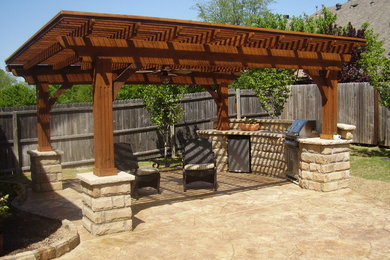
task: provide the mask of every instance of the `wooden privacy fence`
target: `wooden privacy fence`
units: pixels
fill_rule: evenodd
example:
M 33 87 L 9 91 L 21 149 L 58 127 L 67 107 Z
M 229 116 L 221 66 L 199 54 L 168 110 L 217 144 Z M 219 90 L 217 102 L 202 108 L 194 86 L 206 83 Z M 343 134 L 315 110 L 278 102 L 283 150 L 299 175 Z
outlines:
M 390 147 L 390 111 L 383 107 L 375 105 L 375 94 L 371 86 L 366 83 L 353 83 L 349 84 L 339 84 L 339 122 L 357 125 L 354 142 L 364 144 L 381 144 Z M 55 105 L 51 113 L 51 132 L 54 148 L 64 151 L 63 166 L 76 166 L 94 163 L 93 140 L 92 106 L 89 102 L 84 104 Z M 30 161 L 26 151 L 36 148 L 37 141 L 36 120 L 36 106 L 0 109 L 0 175 L 6 172 L 15 171 L 19 168 L 25 170 L 29 169 Z M 127 100 L 125 101 L 115 101 L 114 106 L 113 117 L 115 142 L 129 142 L 138 156 L 143 159 L 163 156 L 163 140 L 156 127 L 150 122 L 149 113 L 145 110 L 141 100 Z M 184 95 L 181 104 L 186 112 L 183 117 L 175 127 L 174 132 L 176 148 L 180 150 L 185 140 L 196 136 L 197 129 L 209 129 L 213 127 L 213 121 L 216 120 L 217 109 L 214 101 L 209 94 L 204 92 Z M 295 85 L 291 87 L 292 95 L 287 102 L 285 110 L 280 118 L 285 119 L 321 119 L 321 97 L 316 85 Z M 241 111 L 241 117 L 266 117 L 267 113 L 260 109 L 257 97 L 250 90 L 241 90 L 239 95 Z M 229 115 L 233 118 L 237 117 L 235 90 L 229 90 Z
M 356 129 L 353 142 L 368 145 L 377 145 L 390 146 L 390 110 L 377 104 L 378 95 L 368 83 L 343 83 L 338 85 L 338 122 L 341 123 L 356 125 Z M 281 116 L 282 119 L 304 119 L 321 120 L 321 96 L 316 85 L 294 85 L 290 87 L 292 96 L 289 99 Z

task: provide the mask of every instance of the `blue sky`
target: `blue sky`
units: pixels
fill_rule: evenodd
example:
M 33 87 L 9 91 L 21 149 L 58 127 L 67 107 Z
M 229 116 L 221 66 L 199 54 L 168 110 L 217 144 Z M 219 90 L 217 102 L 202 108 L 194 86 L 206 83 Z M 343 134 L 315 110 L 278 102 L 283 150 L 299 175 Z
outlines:
M 5 69 L 5 60 L 18 48 L 24 43 L 45 24 L 61 10 L 81 11 L 120 14 L 147 16 L 179 19 L 192 20 L 198 20 L 196 10 L 191 8 L 194 4 L 196 0 L 94 0 L 67 0 L 63 1 L 53 0 L 11 0 L 13 1 L 2 0 L 0 12 L 0 31 L 2 36 L 0 42 L 0 69 Z M 347 0 L 275 0 L 275 3 L 269 6 L 272 12 L 292 15 L 311 14 L 316 11 L 316 5 L 320 8 L 322 4 L 326 6 L 332 6 L 338 3 L 343 3 Z

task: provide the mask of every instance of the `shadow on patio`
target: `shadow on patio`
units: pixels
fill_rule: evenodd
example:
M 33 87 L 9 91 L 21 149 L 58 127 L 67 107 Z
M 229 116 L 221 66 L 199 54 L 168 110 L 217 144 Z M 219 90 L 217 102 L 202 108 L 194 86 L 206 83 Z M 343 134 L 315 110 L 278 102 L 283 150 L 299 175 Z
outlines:
M 212 189 L 212 185 L 208 183 L 196 182 L 188 185 L 188 190 L 184 193 L 182 183 L 182 170 L 179 166 L 175 168 L 160 169 L 161 177 L 161 189 L 162 193 L 158 194 L 155 189 L 151 188 L 139 189 L 140 198 L 137 200 L 132 198 L 132 205 L 133 215 L 146 208 L 160 205 L 205 198 L 215 196 L 231 194 L 239 192 L 273 186 L 283 185 L 290 183 L 288 180 L 249 173 L 241 173 L 219 172 L 217 177 L 218 181 L 218 191 L 214 192 Z

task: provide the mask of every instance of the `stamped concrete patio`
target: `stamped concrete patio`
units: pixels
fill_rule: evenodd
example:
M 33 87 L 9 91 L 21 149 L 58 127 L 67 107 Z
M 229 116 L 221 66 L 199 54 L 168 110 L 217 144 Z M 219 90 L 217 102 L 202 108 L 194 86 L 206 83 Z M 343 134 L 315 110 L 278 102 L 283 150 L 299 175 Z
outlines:
M 100 237 L 94 237 L 84 230 L 81 224 L 81 198 L 78 192 L 78 184 L 72 181 L 65 183 L 63 191 L 31 194 L 22 207 L 27 210 L 44 215 L 57 218 L 67 218 L 73 221 L 78 228 L 81 239 L 80 245 L 59 259 L 390 259 L 390 207 L 386 204 L 366 198 L 348 189 L 326 193 L 304 190 L 292 183 L 279 179 L 256 175 L 232 173 L 219 173 L 219 190 L 215 193 L 207 189 L 195 189 L 182 193 L 180 168 L 162 172 L 162 194 L 156 194 L 151 190 L 144 191 L 144 196 L 137 201 L 133 199 L 133 231 Z

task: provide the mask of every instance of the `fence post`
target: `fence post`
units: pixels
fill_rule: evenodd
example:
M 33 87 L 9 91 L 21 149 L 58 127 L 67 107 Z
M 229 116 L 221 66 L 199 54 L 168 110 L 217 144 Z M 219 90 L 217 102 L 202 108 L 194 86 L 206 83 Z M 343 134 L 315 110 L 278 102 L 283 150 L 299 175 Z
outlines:
M 238 87 L 236 90 L 236 105 L 237 119 L 241 119 L 241 99 L 240 90 Z
M 18 117 L 17 112 L 14 111 L 12 114 L 12 118 L 13 134 L 13 152 L 15 156 L 16 161 L 15 164 L 15 169 L 18 175 L 19 174 L 20 174 L 21 167 L 22 165 L 20 159 L 20 145 L 18 123 Z
M 171 156 L 172 158 L 176 158 L 176 147 L 175 130 L 175 126 L 174 124 L 170 126 L 170 131 L 169 133 L 170 137 L 169 137 L 171 144 Z
M 378 91 L 374 89 L 374 131 L 373 135 L 374 141 L 373 139 L 374 145 L 378 145 L 379 143 L 379 119 L 380 121 L 379 114 L 379 98 Z

